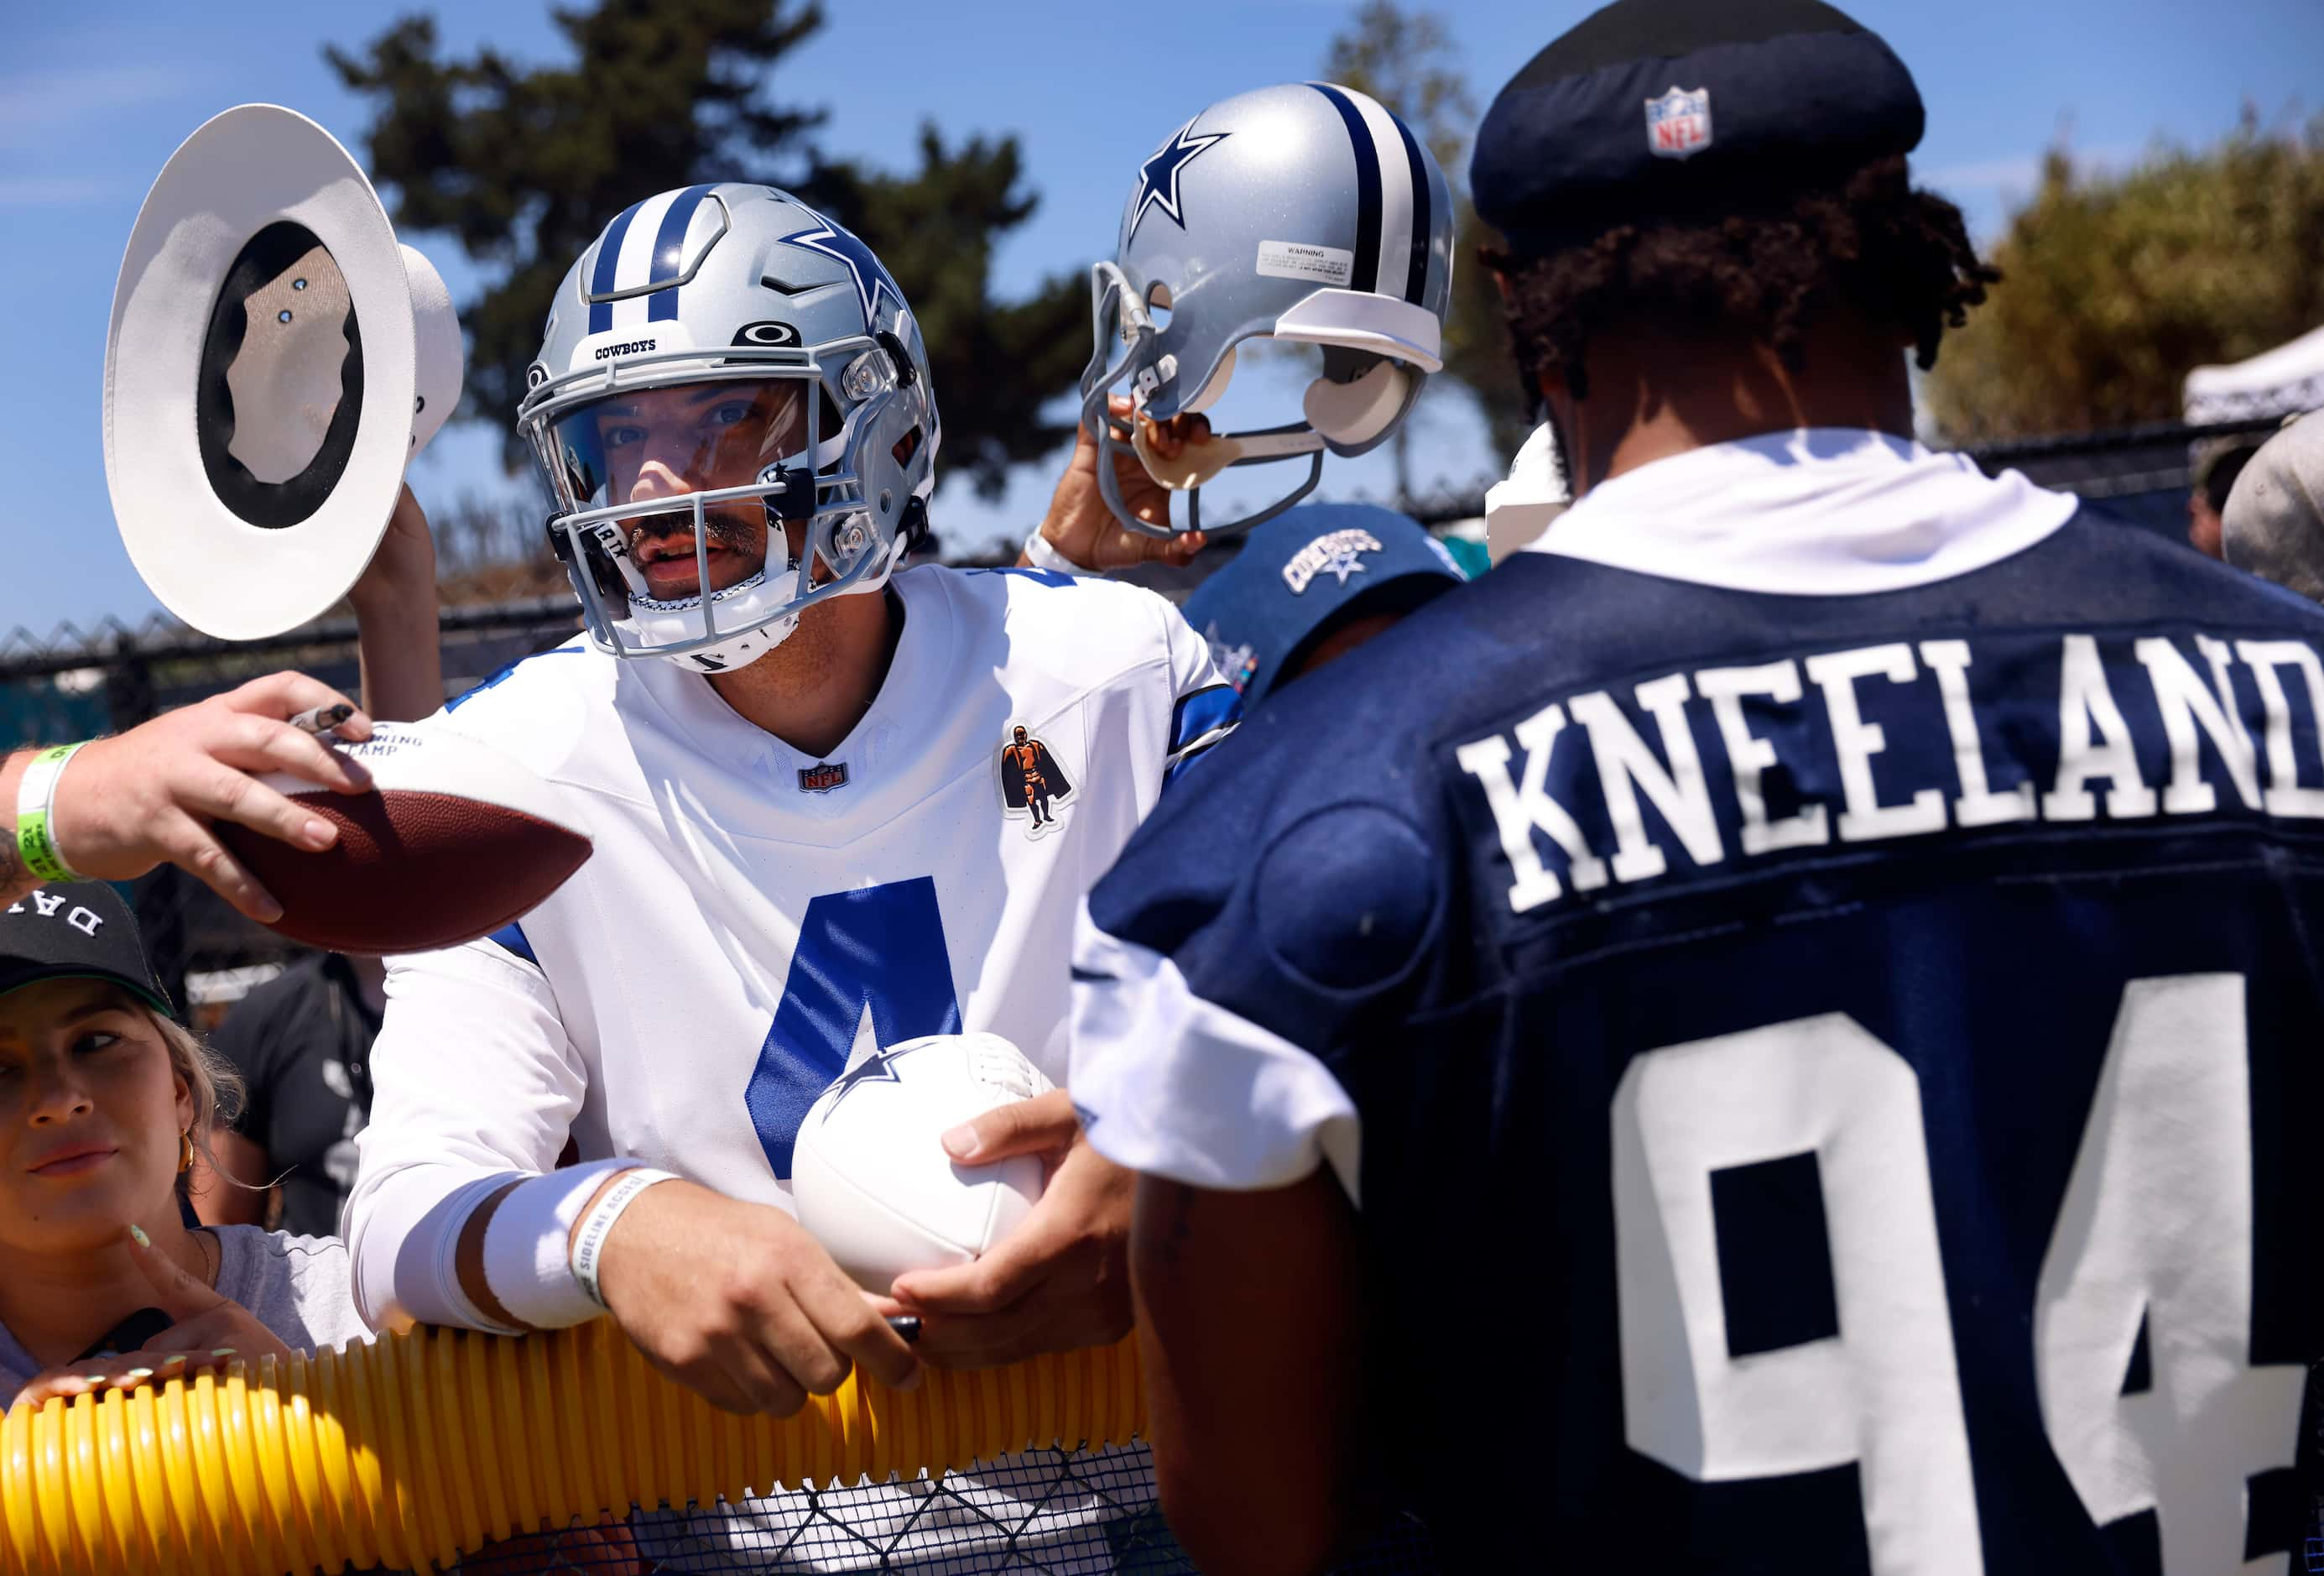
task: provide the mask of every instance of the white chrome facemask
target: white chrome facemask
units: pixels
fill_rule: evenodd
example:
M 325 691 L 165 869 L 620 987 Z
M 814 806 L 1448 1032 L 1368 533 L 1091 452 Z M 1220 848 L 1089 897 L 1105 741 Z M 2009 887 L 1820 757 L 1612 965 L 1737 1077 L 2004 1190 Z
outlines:
M 901 533 L 895 529 L 911 499 L 902 487 L 862 475 L 865 453 L 882 454 L 913 428 L 913 417 L 879 375 L 888 353 L 869 340 L 818 348 L 837 356 L 854 406 L 835 432 L 825 435 L 825 365 L 811 353 L 728 353 L 706 367 L 698 353 L 632 358 L 616 374 L 592 369 L 536 389 L 520 425 L 532 443 L 557 505 L 548 532 L 582 599 L 587 629 L 597 647 L 621 657 L 661 656 L 706 672 L 733 671 L 772 649 L 795 629 L 803 609 L 825 598 L 878 590 L 890 573 Z M 732 403 L 748 404 L 787 384 L 798 387 L 780 435 L 745 436 L 746 461 L 727 451 L 710 463 L 711 440 L 696 461 L 663 467 L 678 486 L 632 502 L 605 501 L 622 483 L 605 456 L 605 436 L 617 413 L 691 401 L 723 415 L 717 395 L 732 390 Z M 667 533 L 690 535 L 694 558 L 692 587 L 681 595 L 657 597 L 637 556 L 643 520 L 670 521 Z M 764 509 L 764 560 L 754 571 L 709 593 L 714 550 L 733 551 L 733 505 L 752 503 Z M 652 362 L 692 362 L 681 383 L 635 374 Z M 705 487 L 739 466 L 750 482 Z M 803 552 L 794 560 L 787 528 L 803 526 Z

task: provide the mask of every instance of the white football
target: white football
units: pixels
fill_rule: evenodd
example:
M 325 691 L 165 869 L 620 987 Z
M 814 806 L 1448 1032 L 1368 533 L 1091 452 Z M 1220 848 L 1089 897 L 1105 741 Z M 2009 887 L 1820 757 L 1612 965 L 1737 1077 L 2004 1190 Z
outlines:
M 870 1056 L 827 1089 L 804 1117 L 795 1145 L 791 1186 L 799 1220 L 844 1269 L 867 1289 L 884 1295 L 902 1273 L 967 1264 L 991 1249 L 1025 1216 L 1044 1188 L 1043 1161 L 1025 1155 L 982 1165 L 956 1165 L 939 1141 L 945 1131 L 999 1106 L 1045 1093 L 1053 1084 L 1011 1043 L 995 1034 L 935 1035 L 900 1043 Z

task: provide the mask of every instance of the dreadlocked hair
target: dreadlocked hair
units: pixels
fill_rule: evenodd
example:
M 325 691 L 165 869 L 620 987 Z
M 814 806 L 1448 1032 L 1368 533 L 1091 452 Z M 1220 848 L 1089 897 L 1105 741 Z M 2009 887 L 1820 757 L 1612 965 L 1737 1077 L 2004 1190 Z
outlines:
M 1487 253 L 1484 260 L 1507 279 L 1505 309 L 1517 357 L 1533 388 L 1544 375 L 1561 378 L 1576 397 L 1587 397 L 1582 362 L 1591 336 L 1621 320 L 1640 319 L 1766 344 L 1794 372 L 1800 370 L 1803 333 L 1821 313 L 1842 304 L 1910 335 L 1922 369 L 1932 367 L 1945 328 L 1959 327 L 2002 274 L 1978 258 L 1957 206 L 1911 186 L 1904 157 L 1882 157 L 1830 184 L 1725 202 L 1720 214 L 1626 223 L 1601 229 L 1587 241 L 1531 255 Z

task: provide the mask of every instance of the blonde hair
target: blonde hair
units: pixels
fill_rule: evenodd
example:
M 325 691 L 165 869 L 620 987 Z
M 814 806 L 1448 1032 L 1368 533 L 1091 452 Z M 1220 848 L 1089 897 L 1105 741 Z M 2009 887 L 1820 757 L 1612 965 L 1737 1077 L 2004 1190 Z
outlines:
M 124 990 L 126 1004 L 143 1018 L 165 1045 L 173 1071 L 189 1087 L 194 1112 L 186 1136 L 214 1173 L 225 1177 L 209 1146 L 210 1136 L 220 1124 L 230 1125 L 244 1107 L 244 1085 L 236 1070 L 190 1030 L 155 1009 L 151 1004 Z M 190 1172 L 180 1173 L 176 1187 L 182 1197 L 187 1194 L 190 1182 Z

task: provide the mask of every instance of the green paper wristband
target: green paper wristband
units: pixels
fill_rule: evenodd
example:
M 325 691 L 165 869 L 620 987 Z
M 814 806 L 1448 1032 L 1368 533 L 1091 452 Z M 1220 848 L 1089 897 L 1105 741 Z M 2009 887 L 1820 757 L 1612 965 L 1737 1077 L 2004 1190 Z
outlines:
M 24 868 L 43 884 L 83 879 L 62 858 L 50 828 L 56 783 L 68 760 L 83 746 L 78 744 L 42 750 L 27 765 L 19 790 L 17 848 Z

